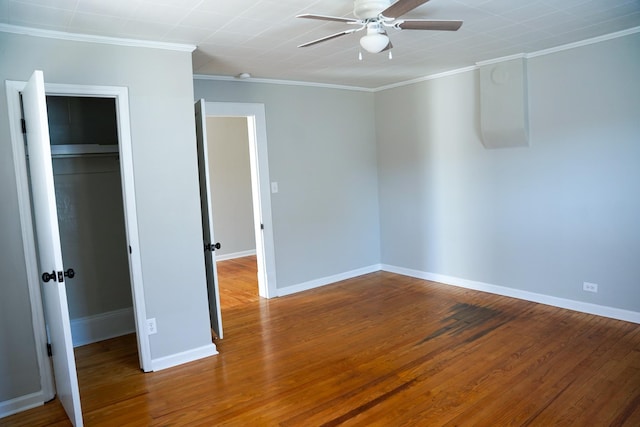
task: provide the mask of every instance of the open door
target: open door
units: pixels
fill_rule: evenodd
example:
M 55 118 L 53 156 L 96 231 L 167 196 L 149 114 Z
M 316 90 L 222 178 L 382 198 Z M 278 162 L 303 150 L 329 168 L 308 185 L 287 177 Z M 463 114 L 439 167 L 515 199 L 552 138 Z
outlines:
M 215 243 L 212 217 L 211 196 L 209 183 L 210 176 L 209 172 L 206 127 L 205 103 L 203 99 L 195 103 L 195 110 L 196 132 L 200 189 L 201 211 L 203 227 L 203 246 L 204 252 L 211 327 L 219 339 L 223 339 L 223 334 L 218 282 L 216 263 L 214 252 L 216 249 L 220 249 L 220 243 Z
M 55 382 L 58 397 L 74 426 L 83 426 L 79 390 L 73 349 L 65 283 L 65 277 L 60 240 L 51 156 L 43 71 L 35 71 L 22 92 L 23 111 L 25 120 L 29 167 L 30 171 L 33 212 L 37 237 L 38 260 L 41 274 L 44 308 L 52 354 Z

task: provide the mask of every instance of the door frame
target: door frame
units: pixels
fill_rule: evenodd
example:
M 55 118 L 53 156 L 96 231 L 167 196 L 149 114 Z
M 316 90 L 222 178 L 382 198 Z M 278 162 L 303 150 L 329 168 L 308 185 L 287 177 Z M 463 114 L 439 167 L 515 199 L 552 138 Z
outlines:
M 264 104 L 256 103 L 205 102 L 205 117 L 243 117 L 247 118 L 249 142 L 249 150 L 254 218 L 254 226 L 256 242 L 256 255 L 258 270 L 258 283 L 259 295 L 264 298 L 272 298 L 277 296 L 274 239 L 271 206 L 271 191 L 268 161 L 268 153 L 265 108 Z
M 116 117 L 118 129 L 118 139 L 125 223 L 125 231 L 129 248 L 129 266 L 139 360 L 141 369 L 146 372 L 152 371 L 151 356 L 149 338 L 146 327 L 146 309 L 141 262 L 141 255 L 139 239 L 133 167 L 133 157 L 130 122 L 128 89 L 125 87 L 60 84 L 45 83 L 45 90 L 48 95 L 114 98 L 116 102 Z M 22 116 L 20 94 L 26 83 L 22 81 L 6 81 L 9 123 L 13 152 L 13 157 L 16 180 L 28 286 L 32 312 L 32 320 L 36 344 L 36 350 L 44 397 L 44 401 L 51 399 L 55 394 L 51 368 L 47 354 L 47 334 L 43 310 L 35 242 L 34 225 L 32 219 L 27 162 L 21 123 Z

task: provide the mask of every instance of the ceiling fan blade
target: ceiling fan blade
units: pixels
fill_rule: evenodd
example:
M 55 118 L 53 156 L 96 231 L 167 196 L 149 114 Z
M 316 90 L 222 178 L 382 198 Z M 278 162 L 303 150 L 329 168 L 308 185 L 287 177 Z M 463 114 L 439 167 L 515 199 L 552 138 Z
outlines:
M 348 23 L 361 23 L 361 21 L 356 19 L 350 18 L 335 17 L 331 16 L 311 14 L 301 14 L 296 16 L 297 18 L 312 19 L 317 20 L 330 21 Z
M 397 18 L 425 3 L 430 0 L 398 0 L 380 13 L 385 17 L 390 18 Z
M 298 47 L 306 47 L 310 46 L 326 41 L 352 33 L 359 30 L 355 29 L 351 29 L 341 32 L 337 33 L 318 39 L 299 45 Z
M 403 20 L 395 23 L 394 27 L 404 30 L 432 30 L 453 31 L 457 31 L 462 25 L 464 21 L 448 20 Z

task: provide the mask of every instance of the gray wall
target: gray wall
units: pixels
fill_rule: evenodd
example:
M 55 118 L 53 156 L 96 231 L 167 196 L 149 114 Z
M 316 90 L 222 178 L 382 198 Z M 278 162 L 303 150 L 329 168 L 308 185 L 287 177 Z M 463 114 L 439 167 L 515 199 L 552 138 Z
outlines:
M 62 250 L 65 268 L 73 268 L 76 274 L 73 278 L 66 281 L 66 287 L 70 318 L 75 319 L 131 307 L 132 303 L 120 173 L 120 164 L 117 154 L 102 157 L 80 156 L 53 159 L 53 163 L 57 208 Z
M 194 80 L 195 96 L 211 102 L 240 102 L 265 104 L 270 178 L 279 183 L 279 192 L 272 195 L 272 206 L 278 289 L 377 264 L 379 260 L 379 232 L 373 94 L 355 91 L 271 84 L 204 80 Z
M 382 263 L 391 265 L 640 312 L 640 83 L 640 34 L 529 59 L 530 148 L 484 150 L 479 135 L 479 85 L 477 72 L 469 72 L 377 93 L 375 102 L 379 162 Z M 599 294 L 590 294 L 581 290 L 583 281 L 599 283 Z
M 247 119 L 242 117 L 209 117 L 206 119 L 211 193 L 212 191 L 213 223 L 216 241 L 221 243 L 222 247 L 216 251 L 216 256 L 222 256 L 241 252 L 252 251 L 256 250 L 253 216 L 253 207 Z
M 158 333 L 150 337 L 151 358 L 155 359 L 211 344 L 203 257 L 195 140 L 191 54 L 182 52 L 57 40 L 10 34 L 0 32 L 0 80 L 27 80 L 34 69 L 43 69 L 46 82 L 98 85 L 127 86 L 129 91 L 132 146 L 143 274 L 147 315 L 157 319 Z M 3 277 L 0 295 L 0 402 L 38 391 L 40 387 L 35 356 L 22 241 L 17 203 L 17 194 L 9 131 L 5 87 L 3 83 L 0 90 L 0 198 L 3 202 L 0 220 L 0 235 L 3 245 L 0 267 Z

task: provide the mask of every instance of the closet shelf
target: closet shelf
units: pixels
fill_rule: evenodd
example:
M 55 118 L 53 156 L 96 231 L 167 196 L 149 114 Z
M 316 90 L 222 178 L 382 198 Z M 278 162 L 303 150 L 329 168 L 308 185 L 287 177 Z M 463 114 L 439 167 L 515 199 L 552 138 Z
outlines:
M 51 145 L 51 153 L 54 158 L 61 157 L 92 156 L 119 155 L 119 149 L 118 145 L 79 144 L 69 145 Z

